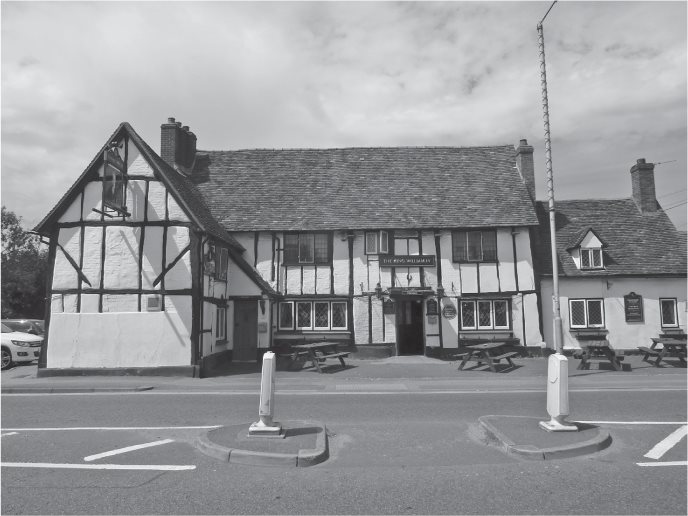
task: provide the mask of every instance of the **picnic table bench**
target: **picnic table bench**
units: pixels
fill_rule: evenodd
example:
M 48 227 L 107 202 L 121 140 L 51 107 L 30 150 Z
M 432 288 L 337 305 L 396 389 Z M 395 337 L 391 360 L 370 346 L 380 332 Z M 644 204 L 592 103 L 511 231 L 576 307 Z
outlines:
M 342 352 L 338 351 L 336 342 L 322 341 L 324 342 L 317 342 L 291 345 L 292 360 L 296 361 L 299 356 L 306 356 L 306 360 L 311 360 L 312 366 L 317 369 L 322 374 L 321 363 L 329 359 L 338 359 L 344 369 L 346 365 L 344 358 L 349 356 L 350 352 Z
M 465 346 L 466 352 L 454 355 L 455 358 L 462 360 L 458 368 L 461 371 L 468 361 L 476 361 L 477 365 L 484 364 L 488 365 L 493 372 L 496 372 L 496 366 L 502 360 L 506 360 L 511 368 L 516 367 L 511 358 L 521 355 L 515 351 L 509 351 L 505 348 L 510 344 L 502 341 L 492 341 L 471 345 Z
M 637 347 L 644 355 L 642 360 L 652 363 L 655 366 L 659 366 L 662 361 L 668 357 L 678 358 L 682 366 L 686 367 L 686 340 L 685 335 L 678 335 L 673 334 L 651 339 L 652 343 L 649 348 L 644 346 Z M 654 363 L 650 361 L 650 357 L 655 357 Z M 663 347 L 659 348 L 660 344 Z
M 581 342 L 581 350 L 574 352 L 574 357 L 582 360 L 576 369 L 589 369 L 591 362 L 605 363 L 607 362 L 611 364 L 614 370 L 628 369 L 630 366 L 624 367 L 621 363 L 625 358 L 621 352 L 616 352 L 604 336 L 593 336 L 587 337 L 579 336 L 578 338 Z

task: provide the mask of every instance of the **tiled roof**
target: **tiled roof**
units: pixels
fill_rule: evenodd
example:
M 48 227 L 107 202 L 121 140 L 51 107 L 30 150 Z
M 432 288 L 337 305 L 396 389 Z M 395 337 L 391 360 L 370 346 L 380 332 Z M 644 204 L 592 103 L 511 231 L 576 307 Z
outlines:
M 642 214 L 632 199 L 600 199 L 596 200 L 579 200 L 557 201 L 555 205 L 555 220 L 559 276 L 586 277 L 624 275 L 673 275 L 686 276 L 687 264 L 685 235 L 677 231 L 664 211 Z M 605 270 L 579 270 L 566 247 L 579 236 L 581 231 L 591 228 L 607 245 L 603 250 Z M 549 214 L 546 203 L 536 202 L 536 209 L 540 223 L 535 236 L 535 256 L 536 264 L 543 275 L 551 276 L 552 272 L 549 226 Z
M 419 147 L 216 151 L 199 151 L 192 179 L 202 194 L 210 211 L 228 231 L 283 230 L 322 230 L 345 229 L 474 227 L 536 225 L 537 221 L 532 202 L 515 165 L 515 149 L 511 146 L 489 147 Z

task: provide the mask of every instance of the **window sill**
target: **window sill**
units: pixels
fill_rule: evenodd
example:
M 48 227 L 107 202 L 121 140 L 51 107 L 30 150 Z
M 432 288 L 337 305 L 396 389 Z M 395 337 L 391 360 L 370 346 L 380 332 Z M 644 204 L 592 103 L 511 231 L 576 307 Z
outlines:
M 228 341 L 225 337 L 225 339 L 216 340 L 215 343 L 216 346 L 219 346 L 224 345 L 228 343 Z
M 459 264 L 499 264 L 498 260 L 489 260 L 469 261 L 470 260 L 460 261 L 452 260 L 452 263 Z

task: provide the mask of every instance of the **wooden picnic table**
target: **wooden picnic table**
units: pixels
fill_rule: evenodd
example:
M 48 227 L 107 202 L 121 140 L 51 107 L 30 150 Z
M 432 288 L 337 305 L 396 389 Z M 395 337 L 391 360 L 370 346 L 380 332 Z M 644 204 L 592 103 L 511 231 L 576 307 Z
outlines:
M 679 335 L 675 336 L 668 336 L 656 338 L 652 338 L 652 343 L 650 347 L 641 346 L 637 348 L 644 354 L 643 361 L 651 362 L 655 366 L 659 366 L 664 358 L 671 357 L 678 358 L 682 366 L 686 367 L 686 341 L 684 336 Z M 648 359 L 652 356 L 657 358 L 652 362 Z M 659 344 L 663 347 L 658 348 Z
M 621 361 L 625 360 L 623 355 L 617 353 L 606 339 L 601 340 L 585 340 L 581 342 L 581 350 L 575 353 L 573 357 L 581 359 L 577 369 L 589 369 L 590 363 L 594 361 L 599 362 L 609 362 L 614 369 L 618 371 L 622 369 Z
M 516 365 L 511 361 L 512 357 L 519 356 L 518 352 L 505 350 L 506 346 L 511 344 L 501 341 L 493 341 L 479 344 L 471 345 L 465 347 L 466 353 L 455 355 L 456 359 L 461 357 L 462 361 L 458 368 L 461 371 L 468 361 L 476 361 L 478 366 L 482 363 L 487 364 L 492 371 L 496 373 L 496 365 L 504 358 L 512 368 Z
M 337 358 L 343 367 L 346 367 L 344 359 L 351 353 L 347 352 L 339 352 L 337 348 L 337 342 L 323 341 L 321 342 L 298 344 L 291 346 L 293 360 L 296 361 L 299 355 L 305 355 L 319 373 L 322 373 L 320 362 L 324 362 L 325 360 Z

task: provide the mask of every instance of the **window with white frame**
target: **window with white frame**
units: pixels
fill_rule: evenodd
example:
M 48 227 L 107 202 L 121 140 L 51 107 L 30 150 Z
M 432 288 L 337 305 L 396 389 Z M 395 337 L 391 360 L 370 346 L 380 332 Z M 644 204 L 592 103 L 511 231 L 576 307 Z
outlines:
M 505 300 L 462 300 L 460 304 L 461 310 L 461 328 L 464 330 L 485 330 L 510 329 L 509 305 L 509 301 Z
M 602 299 L 571 299 L 569 302 L 569 306 L 570 328 L 605 328 L 604 306 Z
M 294 330 L 294 302 L 280 302 L 279 304 L 278 319 L 279 317 L 278 325 L 279 330 Z
M 216 340 L 226 340 L 226 332 L 227 312 L 227 308 L 218 306 L 216 312 L 216 319 L 215 336 Z
M 604 268 L 603 259 L 603 254 L 601 248 L 580 248 L 580 269 L 599 269 Z
M 340 301 L 287 301 L 280 303 L 278 312 L 279 322 L 278 326 L 279 330 L 305 330 L 322 331 L 343 330 L 347 330 L 347 303 Z
M 496 231 L 492 230 L 484 230 L 482 231 L 452 231 L 452 257 L 454 262 L 497 262 L 497 246 Z
M 677 299 L 659 299 L 660 304 L 660 308 L 661 324 L 662 327 L 678 327 L 678 322 Z
M 327 264 L 331 262 L 331 255 L 330 234 L 326 233 L 288 233 L 284 235 L 284 265 L 291 265 L 322 264 Z
M 389 254 L 389 235 L 387 231 L 374 231 L 365 233 L 365 254 Z

